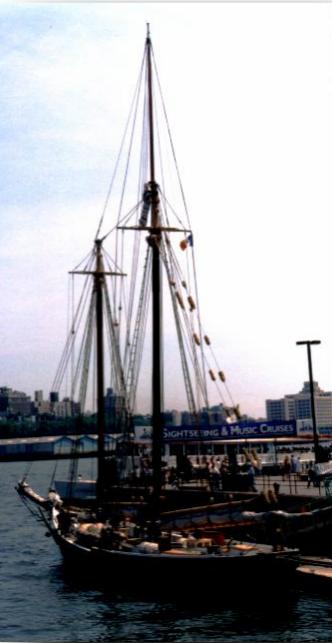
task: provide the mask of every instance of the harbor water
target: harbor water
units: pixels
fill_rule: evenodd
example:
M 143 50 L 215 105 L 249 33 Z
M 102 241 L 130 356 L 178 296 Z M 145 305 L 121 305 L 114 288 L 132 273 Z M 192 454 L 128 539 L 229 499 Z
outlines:
M 157 599 L 152 591 L 150 597 L 132 596 L 118 591 L 111 578 L 108 589 L 92 582 L 84 582 L 74 577 L 64 568 L 61 556 L 52 539 L 45 537 L 46 527 L 31 515 L 15 491 L 15 485 L 31 465 L 29 480 L 33 487 L 42 493 L 47 491 L 55 463 L 44 461 L 31 464 L 14 462 L 1 464 L 1 512 L 0 535 L 1 541 L 0 578 L 0 641 L 24 643 L 67 641 L 77 642 L 128 641 L 168 641 L 172 642 L 219 641 L 259 642 L 268 641 L 330 641 L 332 637 L 332 592 L 319 593 L 312 590 L 280 588 L 277 595 L 267 586 L 263 599 L 253 595 L 251 578 L 238 579 L 247 587 L 248 600 L 228 601 L 223 597 L 227 594 L 222 578 L 210 578 L 215 587 L 212 597 L 206 599 L 205 587 L 197 587 L 197 599 L 186 600 L 185 579 L 174 579 L 175 584 L 183 583 L 183 594 L 172 599 L 172 588 L 166 599 Z M 95 476 L 95 461 L 80 460 L 79 467 L 83 476 Z M 58 465 L 56 477 L 67 476 L 69 463 L 63 460 Z

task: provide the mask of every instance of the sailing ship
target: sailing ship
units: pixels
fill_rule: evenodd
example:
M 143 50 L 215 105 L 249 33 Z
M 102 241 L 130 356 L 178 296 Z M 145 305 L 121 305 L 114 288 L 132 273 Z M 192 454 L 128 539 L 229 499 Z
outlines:
M 120 261 L 124 251 L 117 249 L 114 261 L 105 250 L 104 243 L 109 235 L 100 235 L 104 212 L 96 234 L 92 252 L 83 267 L 79 265 L 72 273 L 85 276 L 85 284 L 91 283 L 79 301 L 88 301 L 88 323 L 83 333 L 77 368 L 73 378 L 74 384 L 82 374 L 79 386 L 81 408 L 87 396 L 91 345 L 95 346 L 98 447 L 98 471 L 96 483 L 96 496 L 93 500 L 73 499 L 72 487 L 64 498 L 53 487 L 46 498 L 35 492 L 24 478 L 16 487 L 23 499 L 32 502 L 66 560 L 84 569 L 89 568 L 109 576 L 114 584 L 116 577 L 137 578 L 153 584 L 183 575 L 188 588 L 191 579 L 200 584 L 211 576 L 221 574 L 229 592 L 232 585 L 238 586 L 240 575 L 250 574 L 253 582 L 265 580 L 272 584 L 278 577 L 293 573 L 297 565 L 297 550 L 285 547 L 277 533 L 273 546 L 225 538 L 222 527 L 229 503 L 206 507 L 210 529 L 198 516 L 197 507 L 187 508 L 185 496 L 178 491 L 170 504 L 162 458 L 164 378 L 163 357 L 163 301 L 162 274 L 166 275 L 179 346 L 179 352 L 191 421 L 195 427 L 200 427 L 199 400 L 208 408 L 208 397 L 205 370 L 208 365 L 203 348 L 210 348 L 211 341 L 202 328 L 197 297 L 191 294 L 191 288 L 196 289 L 195 269 L 190 281 L 185 280 L 171 243 L 171 234 L 181 233 L 180 249 L 182 253 L 193 247 L 193 234 L 190 224 L 173 225 L 170 220 L 171 213 L 181 222 L 157 180 L 156 143 L 156 101 L 154 91 L 155 65 L 150 33 L 148 25 L 139 85 L 143 85 L 143 150 L 140 157 L 145 168 L 139 172 L 140 196 L 126 216 L 119 216 L 113 232 L 118 237 L 129 230 L 134 236 L 132 243 L 132 273 L 135 279 L 139 268 L 136 261 L 142 234 L 147 240 L 141 288 L 132 285 L 128 302 L 119 295 L 127 274 Z M 151 344 L 152 362 L 151 383 L 152 453 L 146 485 L 136 476 L 132 418 L 136 400 L 137 386 L 147 324 L 147 311 L 151 295 Z M 118 392 L 116 412 L 113 421 L 117 436 L 116 447 L 111 455 L 106 452 L 105 375 L 107 357 L 111 366 L 112 382 Z M 175 512 L 181 508 L 192 514 L 190 521 L 181 530 L 174 528 Z M 80 307 L 74 316 L 66 348 L 73 348 L 82 313 Z M 121 351 L 121 318 L 126 305 L 129 321 L 124 334 L 125 351 Z M 219 384 L 225 384 L 225 374 L 218 369 L 218 377 L 208 368 L 210 379 L 219 390 Z M 226 415 L 239 417 L 240 411 L 231 398 L 231 405 L 224 404 Z M 59 372 L 63 372 L 70 359 L 67 350 L 61 361 Z M 140 88 L 132 103 L 139 104 Z M 73 466 L 70 484 L 74 485 L 75 466 Z M 134 316 L 134 296 L 137 300 L 137 311 Z M 119 198 L 123 205 L 124 186 Z M 192 381 L 192 372 L 196 377 L 196 385 Z M 125 162 L 126 177 L 129 164 Z M 109 343 L 105 342 L 106 330 Z M 109 283 L 113 289 L 110 295 Z

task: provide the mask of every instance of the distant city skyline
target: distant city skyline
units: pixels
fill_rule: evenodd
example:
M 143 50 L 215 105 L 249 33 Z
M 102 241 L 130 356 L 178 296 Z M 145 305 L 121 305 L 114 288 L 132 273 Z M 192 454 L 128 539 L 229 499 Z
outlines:
M 322 343 L 313 350 L 313 375 L 324 390 L 331 390 L 332 319 L 330 234 L 331 194 L 330 190 L 332 133 L 330 119 L 332 88 L 332 5 L 319 3 L 14 3 L 0 6 L 0 46 L 2 65 L 1 119 L 2 157 L 2 238 L 0 261 L 2 276 L 2 312 L 1 381 L 32 396 L 35 389 L 50 391 L 67 332 L 67 274 L 89 251 L 104 202 L 134 88 L 144 44 L 146 22 L 150 22 L 153 43 L 183 185 L 193 225 L 202 317 L 233 397 L 243 413 L 257 417 L 265 416 L 264 399 L 282 397 L 286 391 L 296 391 L 307 378 L 306 352 L 295 344 L 298 339 L 319 339 Z M 174 383 L 176 372 L 166 369 L 166 408 L 186 408 L 182 390 Z M 137 411 L 148 412 L 150 389 L 143 381 L 139 389 Z M 167 328 L 167 355 L 174 356 L 177 348 Z M 211 395 L 210 405 L 220 401 Z
M 279 398 L 265 399 L 265 413 L 259 417 L 244 414 L 244 419 L 251 417 L 255 420 L 279 421 L 298 420 L 311 420 L 311 410 L 310 381 L 304 381 L 302 388 L 295 392 L 284 392 L 283 396 Z M 0 386 L 0 408 L 2 398 L 6 390 L 15 396 L 25 396 L 35 406 L 38 413 L 47 413 L 50 409 L 46 406 L 50 402 L 55 402 L 60 406 L 68 402 L 76 402 L 69 397 L 59 397 L 58 393 L 51 391 L 35 390 L 32 395 L 24 391 L 19 391 L 14 387 Z M 322 427 L 332 427 L 332 391 L 322 390 L 318 382 L 314 380 L 313 385 L 314 390 L 317 424 Z M 181 408 L 165 408 L 165 414 L 172 414 L 178 418 L 180 424 L 180 417 L 189 413 L 188 407 Z M 117 396 L 109 386 L 105 392 L 105 400 L 110 400 L 105 410 L 113 408 Z M 222 403 L 209 406 L 209 411 L 213 412 L 218 409 L 222 409 Z M 136 416 L 152 415 L 137 410 Z M 83 414 L 90 415 L 93 409 L 86 409 Z M 65 406 L 60 413 L 67 413 Z M 76 412 L 79 408 L 79 404 L 75 403 Z M 204 411 L 204 407 L 198 411 Z

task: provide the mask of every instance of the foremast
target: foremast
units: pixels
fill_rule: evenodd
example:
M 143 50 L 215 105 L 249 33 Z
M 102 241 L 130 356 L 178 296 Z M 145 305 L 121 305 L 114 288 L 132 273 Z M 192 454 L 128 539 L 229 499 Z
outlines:
M 95 239 L 94 244 L 95 261 L 93 270 L 72 271 L 72 274 L 92 275 L 93 279 L 93 293 L 95 313 L 96 349 L 96 383 L 97 405 L 97 436 L 98 440 L 97 445 L 97 472 L 96 495 L 97 503 L 101 504 L 103 502 L 105 493 L 105 432 L 106 428 L 105 407 L 105 376 L 104 343 L 104 302 L 106 285 L 105 280 L 105 276 L 125 276 L 124 273 L 105 271 L 102 248 L 103 239 Z

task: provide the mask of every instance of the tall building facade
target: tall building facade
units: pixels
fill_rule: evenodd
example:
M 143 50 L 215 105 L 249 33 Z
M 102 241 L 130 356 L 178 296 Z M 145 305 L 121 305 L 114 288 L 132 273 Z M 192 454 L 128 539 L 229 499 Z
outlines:
M 311 405 L 310 382 L 304 382 L 303 388 L 298 394 L 287 395 L 283 398 L 274 400 L 270 399 L 266 400 L 266 416 L 268 421 L 293 420 L 311 419 Z M 332 427 L 332 392 L 326 392 L 321 389 L 317 382 L 313 382 L 316 419 L 317 427 Z

